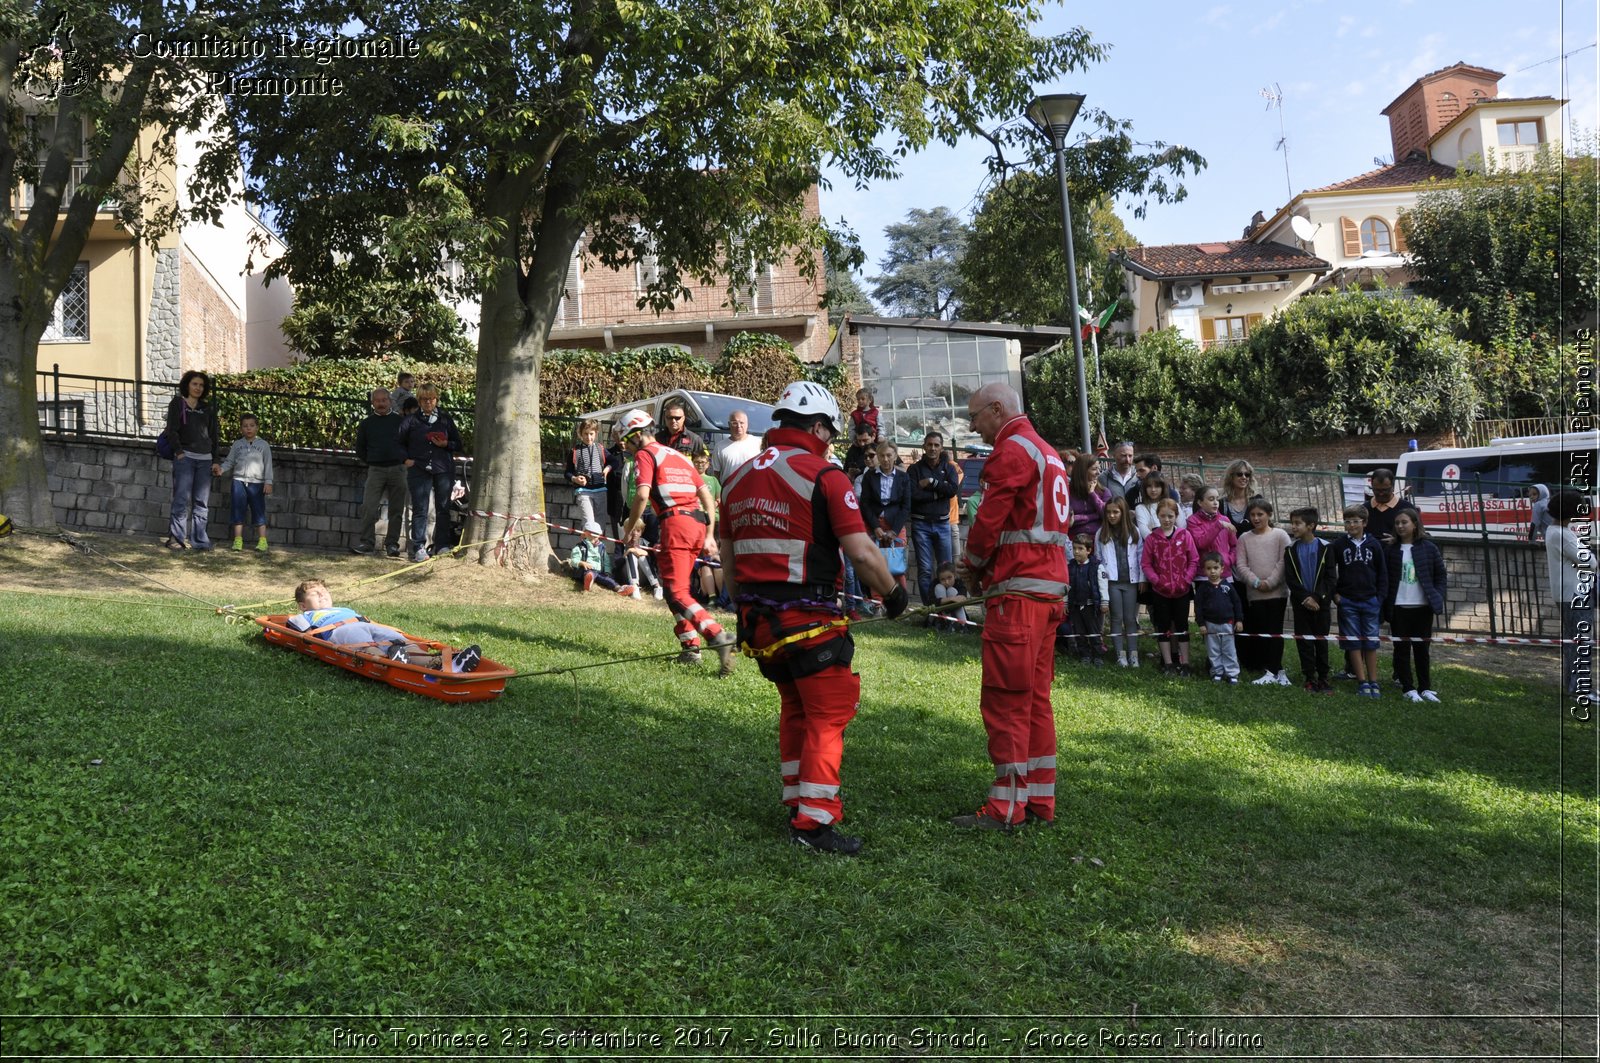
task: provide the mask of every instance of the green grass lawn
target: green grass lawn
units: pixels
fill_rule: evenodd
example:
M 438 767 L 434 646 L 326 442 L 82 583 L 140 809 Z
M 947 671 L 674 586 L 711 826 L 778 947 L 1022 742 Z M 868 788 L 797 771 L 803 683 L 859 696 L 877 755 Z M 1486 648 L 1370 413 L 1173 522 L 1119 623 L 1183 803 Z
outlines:
M 498 702 L 458 707 L 409 696 L 278 649 L 204 614 L 13 593 L 0 617 L 0 1005 L 4 1053 L 346 1053 L 391 1026 L 489 1036 L 487 1052 L 551 1053 L 548 1030 L 656 1031 L 688 1052 L 792 1054 L 815 1033 L 830 1051 L 834 1028 L 902 1037 L 890 1055 L 1021 1055 L 1030 1027 L 1087 1045 L 1031 1048 L 1032 1055 L 1138 1053 L 1103 1038 L 1159 1035 L 1162 1053 L 1545 1055 L 1593 1048 L 1593 1013 L 1596 876 L 1595 730 L 1560 717 L 1553 687 L 1442 668 L 1439 706 L 1311 695 L 1065 666 L 1057 681 L 1059 827 L 1011 836 L 955 834 L 944 818 L 976 807 L 987 786 L 976 639 L 878 623 L 859 632 L 862 709 L 845 737 L 846 826 L 868 845 L 856 861 L 807 853 L 786 845 L 776 776 L 776 696 L 748 661 L 731 681 L 657 661 L 514 682 Z M 669 648 L 669 625 L 661 608 L 589 610 L 540 610 L 365 603 L 380 620 L 484 649 L 520 670 Z M 1183 1045 L 1175 1026 L 1260 1038 L 1259 1048 Z M 915 1029 L 984 1034 L 988 1047 L 910 1040 Z M 197 1018 L 88 1018 L 104 1013 Z

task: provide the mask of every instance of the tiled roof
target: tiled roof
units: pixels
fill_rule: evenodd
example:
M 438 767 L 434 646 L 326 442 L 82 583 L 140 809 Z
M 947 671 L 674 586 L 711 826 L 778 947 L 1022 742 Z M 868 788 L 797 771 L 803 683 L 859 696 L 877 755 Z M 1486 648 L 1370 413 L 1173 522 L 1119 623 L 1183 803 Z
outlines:
M 1311 192 L 1320 192 L 1412 187 L 1433 180 L 1445 181 L 1456 177 L 1456 169 L 1427 159 L 1403 162 L 1373 170 L 1331 185 L 1309 190 Z
M 1257 243 L 1246 239 L 1217 244 L 1182 244 L 1128 248 L 1123 253 L 1129 269 L 1150 279 L 1185 278 L 1307 271 L 1324 272 L 1332 267 L 1327 261 L 1280 243 Z

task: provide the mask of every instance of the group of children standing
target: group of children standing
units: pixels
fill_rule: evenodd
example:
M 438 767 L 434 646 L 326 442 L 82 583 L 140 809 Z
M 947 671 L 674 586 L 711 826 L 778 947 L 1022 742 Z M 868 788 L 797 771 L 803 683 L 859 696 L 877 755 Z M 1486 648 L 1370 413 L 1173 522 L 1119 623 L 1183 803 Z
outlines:
M 1065 620 L 1059 631 L 1060 645 L 1083 662 L 1098 667 L 1109 657 L 1100 640 L 1105 622 L 1118 666 L 1139 668 L 1139 607 L 1143 603 L 1155 633 L 1162 674 L 1191 676 L 1189 608 L 1205 639 L 1206 671 L 1214 681 L 1236 685 L 1244 672 L 1259 672 L 1255 685 L 1292 685 L 1284 666 L 1284 612 L 1291 611 L 1304 690 L 1331 694 L 1328 637 L 1336 605 L 1340 638 L 1361 697 L 1380 697 L 1376 660 L 1381 622 L 1387 620 L 1394 640 L 1394 673 L 1409 701 L 1439 701 L 1431 683 L 1429 644 L 1435 618 L 1445 611 L 1446 576 L 1441 552 L 1425 533 L 1414 509 L 1401 509 L 1395 516 L 1392 543 L 1367 534 L 1367 507 L 1350 505 L 1343 512 L 1344 534 L 1328 542 L 1317 537 L 1320 514 L 1312 506 L 1291 511 L 1288 532 L 1273 525 L 1273 504 L 1259 496 L 1248 501 L 1245 532 L 1220 512 L 1218 489 L 1201 484 L 1185 521 L 1180 504 L 1159 480 L 1144 485 L 1155 524 L 1147 534 L 1123 497 L 1106 502 L 1098 535 L 1074 537 Z

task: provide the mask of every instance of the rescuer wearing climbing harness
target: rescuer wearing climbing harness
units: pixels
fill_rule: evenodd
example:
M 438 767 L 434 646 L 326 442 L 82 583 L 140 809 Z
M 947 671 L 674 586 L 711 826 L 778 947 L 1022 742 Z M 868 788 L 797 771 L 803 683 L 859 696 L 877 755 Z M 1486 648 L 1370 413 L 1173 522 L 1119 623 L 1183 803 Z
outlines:
M 843 733 L 859 704 L 860 677 L 850 669 L 854 645 L 837 599 L 842 549 L 863 582 L 882 595 L 888 617 L 896 617 L 907 608 L 907 591 L 894 580 L 862 520 L 850 478 L 827 460 L 828 448 L 843 420 L 829 390 L 808 381 L 787 386 L 773 407 L 776 426 L 766 434 L 767 448 L 736 469 L 724 486 L 721 512 L 732 555 L 727 585 L 739 611 L 740 643 L 780 694 L 779 761 L 791 842 L 821 851 L 855 855 L 862 841 L 838 833 L 835 825 L 841 820 L 840 773 Z
M 687 664 L 701 661 L 700 637 L 721 656 L 720 676 L 732 675 L 736 640 L 691 596 L 690 579 L 695 559 L 703 553 L 712 561 L 719 560 L 716 542 L 710 535 L 715 508 L 708 488 L 687 457 L 650 437 L 651 419 L 647 411 L 630 411 L 621 422 L 624 446 L 635 459 L 637 487 L 621 537 L 630 548 L 637 545 L 641 535 L 645 505 L 653 506 L 661 524 L 657 562 L 669 607 L 676 619 L 675 632 L 682 646 L 678 661 Z
M 982 638 L 981 711 L 996 777 L 985 803 L 976 813 L 953 817 L 951 824 L 961 828 L 1007 831 L 1021 823 L 1049 826 L 1054 822 L 1056 738 L 1050 692 L 1054 671 L 1054 632 L 1064 616 L 1070 499 L 1065 469 L 1055 450 L 1044 441 L 1021 411 L 1021 399 L 1011 386 L 994 382 L 975 391 L 968 403 L 970 424 L 994 450 L 982 469 L 983 494 L 958 572 L 998 596 L 987 603 Z

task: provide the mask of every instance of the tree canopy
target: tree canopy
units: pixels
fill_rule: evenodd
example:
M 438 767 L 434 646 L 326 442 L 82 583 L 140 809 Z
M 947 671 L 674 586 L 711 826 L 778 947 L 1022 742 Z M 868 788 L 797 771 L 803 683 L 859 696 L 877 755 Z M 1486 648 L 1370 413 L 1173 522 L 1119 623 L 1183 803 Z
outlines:
M 876 308 L 853 274 L 848 270 L 830 264 L 826 273 L 827 308 L 830 324 L 837 326 L 846 314 L 859 315 L 876 313 Z
M 1101 58 L 1101 50 L 1082 29 L 1046 39 L 1030 35 L 1034 7 L 1024 0 L 914 1 L 892 4 L 698 0 L 667 5 L 595 0 L 553 5 L 487 0 L 469 10 L 442 0 L 409 0 L 377 7 L 348 0 L 261 3 L 239 32 L 260 35 L 409 37 L 421 45 L 414 59 L 274 59 L 275 73 L 337 76 L 345 95 L 239 99 L 239 132 L 250 145 L 252 185 L 275 210 L 291 249 L 279 266 L 291 276 L 324 270 L 332 259 L 437 277 L 447 254 L 482 300 L 474 499 L 488 511 L 527 515 L 543 508 L 538 425 L 539 366 L 575 246 L 612 268 L 649 258 L 657 264 L 640 302 L 662 308 L 686 294 L 685 279 L 726 276 L 732 289 L 747 287 L 753 266 L 789 253 L 813 271 L 826 247 L 852 268 L 860 252 L 801 211 L 802 196 L 828 160 L 859 183 L 892 176 L 900 157 L 933 140 L 953 141 L 997 117 L 1021 113 L 1037 84 Z M 468 530 L 475 540 L 499 535 L 499 517 Z M 543 562 L 540 543 L 517 554 L 517 563 Z
M 18 212 L 0 211 L 0 507 L 19 524 L 44 526 L 54 520 L 35 405 L 38 346 L 59 295 L 80 258 L 97 213 L 110 209 L 131 238 L 153 242 L 187 218 L 208 218 L 229 193 L 239 165 L 238 157 L 212 153 L 200 160 L 181 199 L 160 175 L 171 173 L 177 132 L 202 130 L 217 112 L 220 97 L 197 91 L 198 67 L 152 49 L 133 49 L 135 35 L 162 41 L 201 33 L 209 23 L 187 6 L 146 0 L 126 4 L 79 0 L 45 7 L 14 3 L 0 6 L 0 181 L 7 193 L 21 183 L 31 186 L 31 195 Z
M 944 318 L 954 309 L 961 262 L 970 232 L 965 222 L 947 208 L 941 206 L 927 210 L 915 208 L 908 211 L 905 221 L 886 226 L 884 231 L 889 240 L 888 251 L 879 266 L 883 273 L 872 278 L 874 299 L 900 316 Z
M 1378 298 L 1355 290 L 1301 298 L 1251 333 L 1245 344 L 1203 351 L 1172 329 L 1144 334 L 1131 347 L 1102 349 L 1102 384 L 1090 382 L 1092 407 L 1104 402 L 1111 433 L 1161 443 L 1302 442 L 1366 430 L 1462 430 L 1469 426 L 1482 406 L 1474 378 L 1476 348 L 1453 335 L 1460 316 L 1429 299 Z M 1030 408 L 1046 438 L 1075 439 L 1078 429 L 1074 357 L 1070 345 L 1032 363 L 1027 383 Z
M 1415 288 L 1465 315 L 1465 336 L 1485 348 L 1509 345 L 1553 346 L 1570 327 L 1591 317 L 1600 303 L 1600 200 L 1596 157 L 1592 151 L 1573 158 L 1543 158 L 1532 169 L 1464 171 L 1457 178 L 1419 196 L 1415 208 L 1402 214 L 1400 222 L 1417 276 Z
M 398 357 L 409 362 L 470 362 L 476 354 L 455 311 L 441 301 L 433 287 L 420 280 L 358 273 L 344 265 L 335 266 L 295 290 L 295 308 L 284 320 L 281 328 L 295 350 L 309 359 Z
M 960 298 L 964 317 L 1066 326 L 1076 317 L 1069 309 L 1059 181 L 1053 151 L 1029 124 L 1015 121 L 996 134 L 997 153 L 990 164 L 995 178 L 973 220 L 973 230 L 961 271 Z M 1144 217 L 1151 203 L 1175 203 L 1187 198 L 1183 178 L 1205 168 L 1205 160 L 1190 147 L 1134 140 L 1131 123 L 1090 107 L 1079 115 L 1083 137 L 1063 152 L 1072 212 L 1075 257 L 1080 271 L 1079 299 L 1091 310 L 1101 310 L 1123 295 L 1121 271 L 1110 262 L 1111 251 L 1136 244 L 1115 211 L 1121 203 L 1136 219 Z M 1094 280 L 1087 289 L 1080 278 L 1087 265 Z M 1006 156 L 1008 150 L 1020 152 L 1015 162 Z

